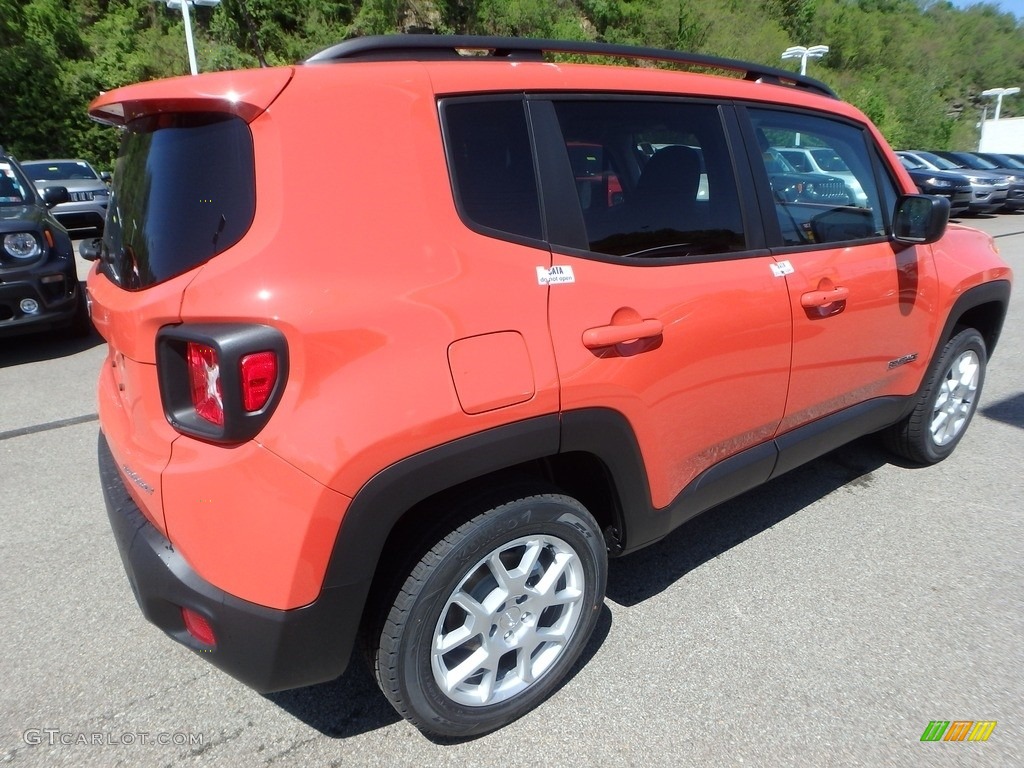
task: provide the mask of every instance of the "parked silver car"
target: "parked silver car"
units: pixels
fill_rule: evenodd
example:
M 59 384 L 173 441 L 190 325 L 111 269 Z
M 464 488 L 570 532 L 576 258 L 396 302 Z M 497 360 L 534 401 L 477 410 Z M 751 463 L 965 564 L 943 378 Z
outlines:
M 87 161 L 79 159 L 50 159 L 46 160 L 24 161 L 20 164 L 42 195 L 46 187 L 61 186 L 68 190 L 70 201 L 55 206 L 52 211 L 53 216 L 76 238 L 102 235 L 109 198 L 109 188 L 105 180 Z
M 969 209 L 971 214 L 992 213 L 1002 207 L 1006 202 L 1010 184 L 1004 175 L 994 172 L 961 168 L 952 162 L 931 152 L 915 150 L 913 151 L 896 151 L 899 157 L 909 159 L 932 170 L 952 171 L 966 176 L 971 183 L 972 191 L 972 198 Z

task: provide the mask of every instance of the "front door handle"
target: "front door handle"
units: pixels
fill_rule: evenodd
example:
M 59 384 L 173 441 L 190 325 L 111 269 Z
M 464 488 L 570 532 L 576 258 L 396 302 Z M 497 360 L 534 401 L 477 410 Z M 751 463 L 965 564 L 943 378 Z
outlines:
M 589 349 L 597 349 L 623 343 L 660 336 L 663 332 L 664 327 L 661 321 L 657 319 L 646 319 L 638 322 L 619 325 L 609 325 L 586 329 L 583 334 L 583 345 Z
M 808 309 L 825 307 L 838 302 L 846 301 L 849 296 L 849 289 L 840 286 L 827 290 L 821 290 L 808 292 L 801 295 L 801 303 L 803 307 Z

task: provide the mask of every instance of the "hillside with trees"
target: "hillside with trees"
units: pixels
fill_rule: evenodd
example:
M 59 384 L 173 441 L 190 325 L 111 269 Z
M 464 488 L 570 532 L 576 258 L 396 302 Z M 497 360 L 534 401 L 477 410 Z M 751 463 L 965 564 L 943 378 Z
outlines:
M 781 51 L 792 45 L 829 45 L 830 53 L 809 66 L 809 74 L 822 80 L 869 115 L 895 147 L 975 148 L 978 122 L 987 102 L 979 93 L 988 87 L 1024 86 L 1024 22 L 984 2 L 962 11 L 944 0 L 224 0 L 217 8 L 195 7 L 192 13 L 197 56 L 201 71 L 291 64 L 347 37 L 398 32 L 460 33 L 591 40 L 654 46 L 743 59 L 781 67 L 794 67 L 796 62 L 780 60 Z M 24 159 L 44 157 L 85 157 L 108 169 L 116 152 L 117 132 L 88 120 L 86 106 L 98 93 L 133 82 L 189 73 L 181 13 L 155 0 L 0 0 L 0 144 Z M 1004 117 L 1024 114 L 1024 95 L 1003 101 Z

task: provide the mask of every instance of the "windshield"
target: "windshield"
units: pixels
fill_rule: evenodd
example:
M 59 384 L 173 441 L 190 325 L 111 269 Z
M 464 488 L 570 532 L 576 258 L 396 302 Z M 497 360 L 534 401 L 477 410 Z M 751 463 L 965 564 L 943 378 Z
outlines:
M 995 163 L 1001 168 L 1018 169 L 1016 170 L 1024 169 L 1024 163 L 1021 162 L 1007 155 L 990 153 L 983 156 L 987 159 Z
M 31 183 L 21 174 L 15 166 L 8 162 L 0 160 L 0 205 L 21 205 L 34 202 L 35 198 Z
M 904 167 L 915 170 L 920 169 L 927 169 L 927 166 L 914 158 L 903 155 L 899 155 L 899 158 Z
M 993 170 L 997 168 L 996 165 L 982 158 L 966 153 L 957 152 L 952 155 L 958 162 L 964 166 L 978 170 Z
M 87 162 L 83 161 L 32 161 L 21 163 L 25 173 L 34 181 L 89 180 L 94 180 L 100 178 Z
M 249 228 L 255 212 L 255 180 L 253 144 L 247 124 L 237 117 L 221 114 L 190 113 L 186 114 L 165 114 L 131 121 L 123 138 L 117 163 L 100 259 L 100 270 L 116 283 L 127 289 L 143 289 L 192 269 L 237 243 Z
M 960 166 L 940 156 L 927 152 L 921 152 L 917 154 L 924 160 L 930 163 L 936 167 L 943 170 L 960 170 Z
M 798 173 L 797 169 L 777 151 L 770 149 L 763 152 L 762 155 L 766 168 L 769 173 Z
M 816 149 L 811 152 L 816 161 L 818 166 L 823 170 L 829 172 L 840 172 L 849 173 L 850 169 L 840 156 L 833 149 Z

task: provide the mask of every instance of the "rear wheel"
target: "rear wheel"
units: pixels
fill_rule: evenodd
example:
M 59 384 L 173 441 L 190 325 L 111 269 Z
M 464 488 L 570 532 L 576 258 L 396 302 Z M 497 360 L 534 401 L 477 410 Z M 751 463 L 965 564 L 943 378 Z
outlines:
M 906 419 L 890 428 L 885 436 L 888 447 L 900 456 L 920 464 L 934 464 L 949 456 L 965 433 L 977 407 L 985 377 L 987 355 L 985 341 L 975 329 L 969 328 L 961 331 L 948 341 L 933 365 L 913 411 Z
M 607 570 L 607 556 L 599 527 L 584 507 L 570 497 L 552 494 L 526 497 L 484 511 L 442 539 L 417 564 L 398 593 L 380 633 L 373 666 L 382 691 L 399 713 L 429 734 L 469 737 L 494 730 L 523 715 L 549 696 L 577 659 L 594 628 L 603 600 Z

